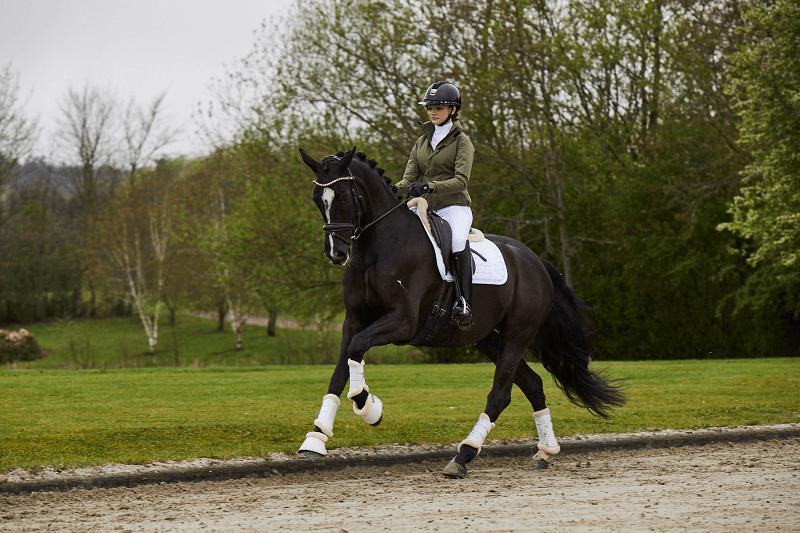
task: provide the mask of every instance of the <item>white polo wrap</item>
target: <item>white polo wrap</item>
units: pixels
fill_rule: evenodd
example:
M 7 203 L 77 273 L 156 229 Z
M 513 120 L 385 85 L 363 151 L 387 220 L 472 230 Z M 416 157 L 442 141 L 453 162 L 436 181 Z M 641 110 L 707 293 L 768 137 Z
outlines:
M 364 390 L 369 391 L 369 389 L 365 382 L 364 373 L 364 362 L 361 363 L 348 359 L 349 371 L 350 376 L 349 381 L 349 390 L 347 398 L 351 399 L 360 393 Z
M 533 412 L 533 415 L 539 438 L 538 449 L 548 454 L 553 455 L 560 452 L 560 446 L 557 441 L 554 432 L 549 407 L 540 411 Z
M 332 394 L 328 394 L 323 397 L 323 402 L 318 417 L 313 423 L 328 437 L 332 437 L 333 433 L 333 426 L 337 410 L 340 404 L 340 399 L 336 396 Z
M 478 453 L 480 453 L 483 444 L 488 434 L 495 424 L 491 422 L 489 417 L 486 413 L 482 413 L 474 427 L 466 439 L 459 443 L 458 450 L 460 452 L 463 445 L 468 445 L 477 449 Z
M 299 449 L 299 451 L 309 451 L 317 453 L 321 455 L 327 455 L 325 444 L 329 438 L 322 433 L 316 432 L 308 432 L 305 440 Z

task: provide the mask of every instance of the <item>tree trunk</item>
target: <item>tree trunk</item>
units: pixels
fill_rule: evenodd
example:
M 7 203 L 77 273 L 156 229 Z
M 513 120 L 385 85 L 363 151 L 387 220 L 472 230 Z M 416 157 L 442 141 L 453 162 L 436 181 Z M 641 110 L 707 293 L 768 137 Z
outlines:
M 278 311 L 270 309 L 268 312 L 268 336 L 272 337 L 276 337 L 276 326 Z
M 225 320 L 228 312 L 228 308 L 226 304 L 226 299 L 223 295 L 218 302 L 217 306 L 217 310 L 218 322 L 216 330 L 217 333 L 223 333 L 225 328 Z

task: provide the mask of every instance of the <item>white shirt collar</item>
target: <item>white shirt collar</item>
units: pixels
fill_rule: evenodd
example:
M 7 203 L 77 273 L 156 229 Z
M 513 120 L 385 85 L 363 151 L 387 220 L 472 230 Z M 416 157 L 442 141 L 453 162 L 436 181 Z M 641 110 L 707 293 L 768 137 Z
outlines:
M 435 125 L 435 130 L 431 138 L 431 146 L 434 150 L 438 144 L 450 131 L 453 125 L 452 121 L 451 121 L 443 125 Z

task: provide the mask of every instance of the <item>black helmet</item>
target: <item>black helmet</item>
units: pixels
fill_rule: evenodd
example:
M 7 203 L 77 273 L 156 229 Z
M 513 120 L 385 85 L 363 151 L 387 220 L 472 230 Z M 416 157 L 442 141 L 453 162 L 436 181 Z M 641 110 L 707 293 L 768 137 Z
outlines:
M 461 107 L 461 98 L 459 90 L 451 83 L 443 81 L 437 81 L 428 88 L 423 99 L 419 104 L 426 106 L 436 105 L 445 106 L 455 106 L 457 112 Z

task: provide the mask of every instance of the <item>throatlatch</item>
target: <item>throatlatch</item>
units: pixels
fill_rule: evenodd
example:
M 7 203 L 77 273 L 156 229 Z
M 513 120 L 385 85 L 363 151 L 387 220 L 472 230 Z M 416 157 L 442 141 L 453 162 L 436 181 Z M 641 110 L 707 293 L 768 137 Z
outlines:
M 358 415 L 367 423 L 372 426 L 377 426 L 382 421 L 382 401 L 376 396 L 370 393 L 363 407 L 359 409 L 355 399 L 353 402 L 353 410 Z M 348 363 L 350 371 L 349 391 L 347 397 L 351 400 L 363 391 L 369 392 L 369 387 L 366 385 L 364 375 L 364 362 L 357 362 L 348 358 Z
M 560 453 L 560 446 L 555 438 L 549 407 L 542 410 L 534 412 L 533 415 L 539 438 L 538 447 L 539 451 L 534 455 L 533 459 L 547 459 L 550 455 L 554 455 Z

